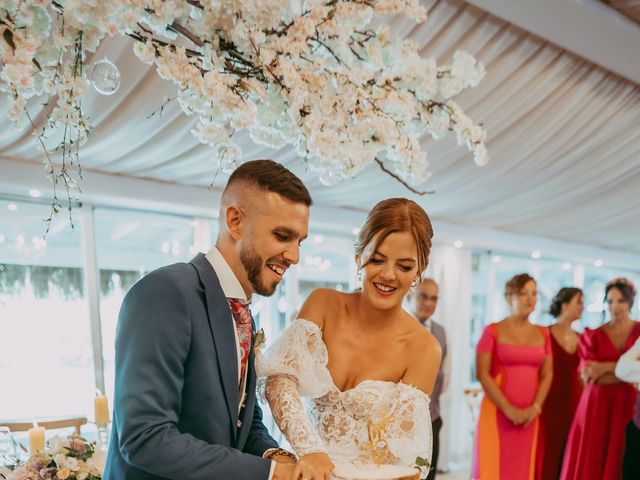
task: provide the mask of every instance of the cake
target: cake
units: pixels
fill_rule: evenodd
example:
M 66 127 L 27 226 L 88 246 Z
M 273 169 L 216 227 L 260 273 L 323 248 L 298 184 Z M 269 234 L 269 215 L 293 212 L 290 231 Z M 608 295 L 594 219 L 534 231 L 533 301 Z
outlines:
M 417 468 L 404 466 L 390 465 L 383 465 L 377 466 L 372 464 L 370 465 L 357 466 L 349 465 L 340 465 L 335 467 L 332 473 L 332 480 L 420 480 L 420 473 Z

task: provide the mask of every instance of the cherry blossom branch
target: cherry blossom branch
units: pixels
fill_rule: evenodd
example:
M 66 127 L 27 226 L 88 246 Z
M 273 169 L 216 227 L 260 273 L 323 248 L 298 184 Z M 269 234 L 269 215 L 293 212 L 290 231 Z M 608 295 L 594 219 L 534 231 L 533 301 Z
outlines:
M 394 178 L 396 180 L 409 190 L 414 193 L 421 196 L 435 194 L 435 191 L 431 190 L 432 191 L 420 191 L 415 189 L 397 175 L 391 171 L 387 169 L 382 161 L 377 157 L 375 157 L 375 161 L 383 172 Z

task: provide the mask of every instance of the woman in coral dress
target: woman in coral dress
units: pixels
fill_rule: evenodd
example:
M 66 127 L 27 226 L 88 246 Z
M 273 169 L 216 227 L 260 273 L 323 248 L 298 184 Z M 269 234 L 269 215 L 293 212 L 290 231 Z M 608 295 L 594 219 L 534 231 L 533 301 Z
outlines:
M 477 376 L 483 387 L 485 395 L 481 405 L 474 448 L 474 461 L 472 477 L 477 480 L 533 480 L 539 415 L 552 380 L 552 368 L 551 349 L 548 329 L 531 324 L 528 318 L 535 308 L 537 298 L 536 281 L 527 274 L 518 274 L 506 283 L 505 296 L 512 312 L 510 316 L 500 322 L 486 327 L 477 346 Z
M 595 330 L 586 329 L 580 340 L 578 351 L 580 358 L 580 371 L 585 385 L 570 432 L 564 458 L 561 479 L 568 480 L 596 479 L 601 480 L 620 480 L 622 476 L 622 462 L 625 445 L 625 428 L 632 418 L 636 392 L 633 386 L 618 379 L 615 375 L 615 365 L 621 355 L 629 349 L 640 335 L 640 324 L 629 317 L 636 290 L 628 279 L 618 278 L 608 283 L 605 292 L 611 320 Z
M 549 393 L 542 408 L 539 423 L 539 431 L 536 455 L 536 480 L 557 480 L 560 476 L 564 451 L 569 431 L 582 391 L 582 387 L 578 373 L 579 357 L 577 352 L 579 336 L 571 327 L 572 323 L 581 317 L 584 306 L 583 292 L 577 288 L 561 288 L 553 299 L 549 311 L 551 315 L 557 319 L 557 323 L 549 327 L 553 357 L 553 377 Z

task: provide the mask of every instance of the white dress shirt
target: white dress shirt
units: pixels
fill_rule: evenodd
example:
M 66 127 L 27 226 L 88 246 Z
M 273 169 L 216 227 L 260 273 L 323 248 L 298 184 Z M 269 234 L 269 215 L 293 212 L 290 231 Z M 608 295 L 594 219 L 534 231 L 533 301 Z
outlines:
M 249 304 L 251 299 L 247 297 L 244 289 L 226 260 L 215 246 L 205 256 L 212 266 L 217 276 L 224 294 L 228 298 L 233 298 L 238 300 L 245 304 Z M 246 368 L 244 378 L 241 378 L 241 356 L 239 338 L 235 320 L 231 314 L 230 319 L 233 325 L 236 339 L 236 344 L 238 371 L 238 382 L 240 390 L 242 393 L 238 407 L 239 412 L 244 401 L 246 392 L 245 387 L 249 368 Z M 272 460 L 269 478 L 271 480 L 275 472 L 276 462 Z
M 630 349 L 621 356 L 618 361 L 615 368 L 615 375 L 620 379 L 630 383 L 640 383 L 640 337 Z

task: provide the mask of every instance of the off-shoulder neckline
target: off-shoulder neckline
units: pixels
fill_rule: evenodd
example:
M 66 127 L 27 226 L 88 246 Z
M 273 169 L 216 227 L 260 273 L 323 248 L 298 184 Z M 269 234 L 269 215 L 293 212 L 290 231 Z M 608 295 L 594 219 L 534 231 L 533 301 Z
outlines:
M 341 390 L 335 383 L 331 374 L 326 365 L 322 365 L 331 379 L 331 386 L 338 394 L 346 394 L 358 389 L 361 385 L 368 383 L 379 383 L 397 385 L 411 389 L 430 400 L 430 396 L 412 384 L 406 383 L 401 380 L 398 382 L 394 382 L 389 380 L 371 379 L 365 379 L 361 381 L 353 387 L 343 390 Z M 311 325 L 313 327 L 322 335 L 322 329 L 314 322 L 302 318 L 298 318 L 293 322 L 304 322 Z M 324 349 L 327 359 L 328 357 L 328 351 L 324 343 L 321 339 L 322 347 Z

